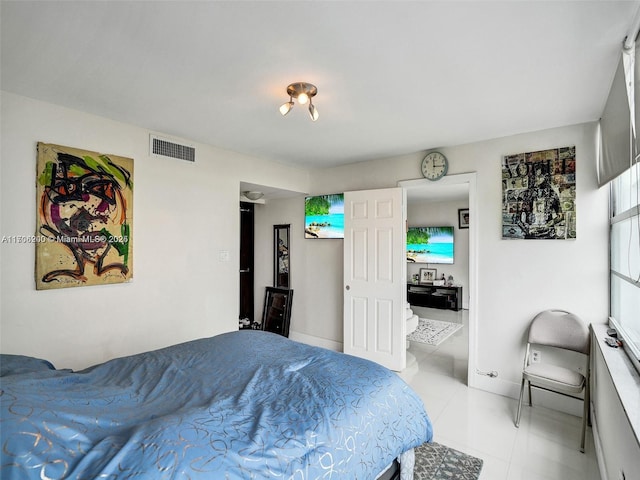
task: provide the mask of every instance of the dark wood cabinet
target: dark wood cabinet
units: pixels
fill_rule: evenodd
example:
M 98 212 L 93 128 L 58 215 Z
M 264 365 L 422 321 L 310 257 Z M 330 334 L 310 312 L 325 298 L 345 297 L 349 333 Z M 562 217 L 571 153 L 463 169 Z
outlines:
M 462 286 L 438 286 L 418 284 L 407 284 L 407 301 L 412 305 L 418 306 L 453 310 L 457 311 L 462 309 Z
M 262 330 L 268 331 L 288 337 L 289 331 L 293 291 L 292 289 L 287 289 L 271 287 L 266 287 L 262 323 Z

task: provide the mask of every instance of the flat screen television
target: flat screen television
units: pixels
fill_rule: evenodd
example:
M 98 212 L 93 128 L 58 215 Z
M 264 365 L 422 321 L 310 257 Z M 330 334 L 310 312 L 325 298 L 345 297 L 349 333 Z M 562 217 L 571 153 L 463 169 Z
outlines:
M 307 196 L 305 199 L 305 238 L 344 238 L 344 193 L 327 195 Z
M 442 264 L 454 264 L 454 227 L 450 226 L 442 227 L 409 227 L 407 232 L 406 249 L 407 262 Z

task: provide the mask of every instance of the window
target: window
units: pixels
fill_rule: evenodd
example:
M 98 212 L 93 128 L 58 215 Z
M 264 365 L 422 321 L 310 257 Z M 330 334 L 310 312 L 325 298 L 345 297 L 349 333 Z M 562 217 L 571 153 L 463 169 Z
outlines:
M 610 313 L 612 324 L 618 331 L 630 355 L 640 361 L 640 292 L 640 163 L 637 163 L 611 182 L 610 254 L 610 286 L 611 300 Z

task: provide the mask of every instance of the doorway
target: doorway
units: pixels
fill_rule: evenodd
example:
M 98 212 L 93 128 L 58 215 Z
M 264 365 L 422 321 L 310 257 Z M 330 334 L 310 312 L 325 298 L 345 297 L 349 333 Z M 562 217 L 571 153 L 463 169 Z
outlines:
M 239 312 L 240 318 L 250 318 L 250 329 L 261 329 L 265 288 L 274 285 L 273 241 L 274 237 L 273 226 L 277 224 L 290 223 L 294 233 L 299 216 L 298 206 L 285 200 L 306 194 L 305 193 L 262 184 L 258 184 L 241 181 L 239 185 L 240 225 L 239 257 L 240 271 L 240 288 L 239 299 L 240 307 Z M 259 198 L 251 198 L 246 196 L 247 191 L 259 194 Z M 289 277 L 289 288 L 294 288 Z
M 467 174 L 447 175 L 437 182 L 430 181 L 425 179 L 412 180 L 399 182 L 398 185 L 403 188 L 408 196 L 416 195 L 434 199 L 441 198 L 463 188 L 468 200 L 469 217 L 470 219 L 468 233 L 468 284 L 467 288 L 468 294 L 464 294 L 466 301 L 464 307 L 468 309 L 468 336 L 467 341 L 468 359 L 466 375 L 466 384 L 471 387 L 475 387 L 476 353 L 475 349 L 477 326 L 477 261 L 477 225 L 476 172 Z M 457 225 L 457 217 L 451 223 Z
M 255 302 L 254 295 L 254 243 L 255 217 L 254 204 L 247 202 L 240 202 L 240 282 L 239 329 L 250 328 L 254 323 L 254 306 Z

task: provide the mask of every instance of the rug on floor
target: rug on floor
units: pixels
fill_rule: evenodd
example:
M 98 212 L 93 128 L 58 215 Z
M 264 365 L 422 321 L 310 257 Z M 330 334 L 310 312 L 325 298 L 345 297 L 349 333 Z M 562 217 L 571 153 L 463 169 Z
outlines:
M 415 457 L 414 480 L 478 480 L 483 464 L 483 460 L 466 454 L 435 442 L 423 444 L 415 449 Z
M 462 327 L 462 324 L 441 321 L 421 318 L 419 320 L 419 324 L 415 331 L 407 336 L 408 340 L 435 346 L 438 345 Z

